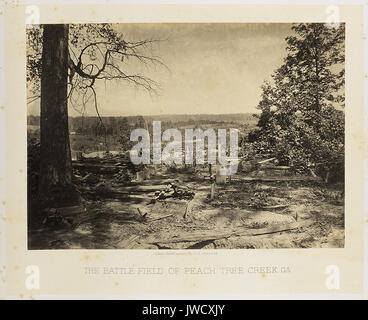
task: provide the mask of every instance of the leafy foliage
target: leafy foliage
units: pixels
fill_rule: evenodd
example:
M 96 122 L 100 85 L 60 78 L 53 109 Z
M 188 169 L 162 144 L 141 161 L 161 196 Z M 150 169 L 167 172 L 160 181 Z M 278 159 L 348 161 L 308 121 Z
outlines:
M 247 142 L 252 142 L 257 151 L 265 155 L 277 157 L 280 164 L 293 166 L 297 171 L 304 172 L 313 169 L 321 174 L 342 172 L 344 164 L 344 102 L 344 42 L 345 36 L 344 25 L 340 25 L 337 29 L 331 28 L 323 24 L 299 24 L 292 27 L 296 35 L 286 38 L 288 54 L 284 60 L 284 64 L 276 70 L 272 77 L 272 82 L 266 82 L 262 88 L 262 96 L 258 106 L 261 111 L 258 121 L 258 128 L 249 134 Z

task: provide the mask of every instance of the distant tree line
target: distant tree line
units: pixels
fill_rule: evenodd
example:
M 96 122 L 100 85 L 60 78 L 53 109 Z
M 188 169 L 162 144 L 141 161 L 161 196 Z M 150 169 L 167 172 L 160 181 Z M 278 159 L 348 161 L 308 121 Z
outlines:
M 255 118 L 251 114 L 247 114 L 209 115 L 199 115 L 200 121 L 191 115 L 163 115 L 162 117 L 156 116 L 117 116 L 101 117 L 103 125 L 98 117 L 69 117 L 69 131 L 75 134 L 94 137 L 113 136 L 119 136 L 125 132 L 129 132 L 135 128 L 144 128 L 152 131 L 152 122 L 156 120 L 162 121 L 162 131 L 171 128 L 180 128 L 184 127 L 203 128 L 210 126 L 214 128 L 230 128 L 228 127 L 238 128 L 245 125 L 250 128 L 254 127 L 256 123 Z M 28 125 L 40 126 L 40 117 L 35 115 L 29 115 L 27 121 Z

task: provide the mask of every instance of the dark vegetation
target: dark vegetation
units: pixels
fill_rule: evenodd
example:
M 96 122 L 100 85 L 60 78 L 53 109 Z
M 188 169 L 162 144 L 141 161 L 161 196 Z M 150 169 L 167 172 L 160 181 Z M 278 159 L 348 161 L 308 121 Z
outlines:
M 257 108 L 261 111 L 256 129 L 252 131 L 244 145 L 250 144 L 248 151 L 251 157 L 258 153 L 265 154 L 278 159 L 279 164 L 292 166 L 300 172 L 311 172 L 323 177 L 328 182 L 344 181 L 345 123 L 344 103 L 345 55 L 344 49 L 345 39 L 345 25 L 341 24 L 336 28 L 318 24 L 300 24 L 292 27 L 296 35 L 286 38 L 288 54 L 284 60 L 284 64 L 273 73 L 272 82 L 267 82 L 262 86 L 263 94 Z

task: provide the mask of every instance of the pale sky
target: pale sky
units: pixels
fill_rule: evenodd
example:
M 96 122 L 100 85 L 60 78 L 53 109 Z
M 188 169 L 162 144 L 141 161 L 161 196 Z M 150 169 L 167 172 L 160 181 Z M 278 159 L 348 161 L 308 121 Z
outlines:
M 136 88 L 124 81 L 116 82 L 96 82 L 99 108 L 101 116 L 157 115 L 162 114 L 213 114 L 254 112 L 260 98 L 262 82 L 269 78 L 273 71 L 283 63 L 283 59 L 286 55 L 285 46 L 285 37 L 292 34 L 291 24 L 243 24 L 239 23 L 189 24 L 157 24 L 123 24 L 115 25 L 125 36 L 128 41 L 137 41 L 147 39 L 160 39 L 165 40 L 153 46 L 152 53 L 160 58 L 167 66 L 169 70 L 159 66 L 149 68 L 137 66 L 137 72 L 151 78 L 160 84 L 160 92 L 156 95 L 150 95 L 145 90 Z M 39 114 L 39 101 L 28 106 L 30 114 Z M 87 110 L 87 115 L 96 116 L 92 103 Z M 79 116 L 77 112 L 69 107 L 69 116 Z

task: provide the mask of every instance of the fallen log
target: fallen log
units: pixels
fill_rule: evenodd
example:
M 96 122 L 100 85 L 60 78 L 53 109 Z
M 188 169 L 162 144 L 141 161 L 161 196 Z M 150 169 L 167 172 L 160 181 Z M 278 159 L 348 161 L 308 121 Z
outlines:
M 166 239 L 151 241 L 145 243 L 154 244 L 176 243 L 183 242 L 195 242 L 212 241 L 235 236 L 255 236 L 275 233 L 287 231 L 303 227 L 307 227 L 313 224 L 315 222 L 296 222 L 290 224 L 280 225 L 258 229 L 240 228 L 231 232 L 225 232 L 211 231 L 207 232 L 203 231 L 194 233 L 192 232 L 180 237 L 170 238 L 172 239 Z
M 265 163 L 270 162 L 276 159 L 274 156 L 273 158 L 267 159 L 260 161 L 256 162 L 259 164 L 261 164 Z
M 72 164 L 73 168 L 82 170 L 94 173 L 103 174 L 113 174 L 118 173 L 121 169 L 125 167 L 125 166 L 106 165 L 102 164 L 92 163 L 83 163 L 73 162 Z
M 126 186 L 120 187 L 115 184 L 113 186 L 115 190 L 117 190 L 121 192 L 147 192 L 162 191 L 167 189 L 167 185 L 146 185 Z
M 266 206 L 260 207 L 257 209 L 266 210 L 282 209 L 289 207 L 288 206 L 290 205 L 286 204 L 285 205 L 279 204 L 281 205 Z
M 171 198 L 167 198 L 165 199 L 158 199 L 157 202 L 165 203 L 182 204 L 187 204 L 188 202 L 187 200 Z
M 152 197 L 144 196 L 150 193 L 159 190 L 163 190 L 165 187 L 160 187 L 156 188 L 152 186 L 150 187 L 143 187 L 145 186 L 140 187 L 136 186 L 137 187 L 116 187 L 116 185 L 111 185 L 113 186 L 95 188 L 95 194 L 103 197 L 110 198 L 122 199 L 126 200 L 130 198 L 140 198 L 148 201 L 152 200 Z M 90 188 L 83 188 L 86 192 L 90 191 Z M 151 195 L 154 196 L 154 194 Z
M 130 183 L 126 185 L 128 186 L 146 186 L 163 185 L 167 185 L 170 183 L 176 182 L 177 179 L 149 179 L 151 180 L 141 181 L 143 182 L 134 181 L 128 182 Z
M 300 176 L 290 177 L 286 176 L 286 177 L 281 176 L 277 176 L 271 177 L 273 176 L 265 177 L 267 176 L 261 177 L 256 177 L 258 176 L 253 177 L 245 176 L 247 177 L 241 176 L 238 178 L 237 176 L 236 181 L 241 181 L 248 182 L 246 181 L 253 182 L 277 182 L 284 181 L 288 182 L 293 181 L 302 181 L 300 182 L 307 181 L 320 181 L 322 180 L 318 177 L 308 176 Z

